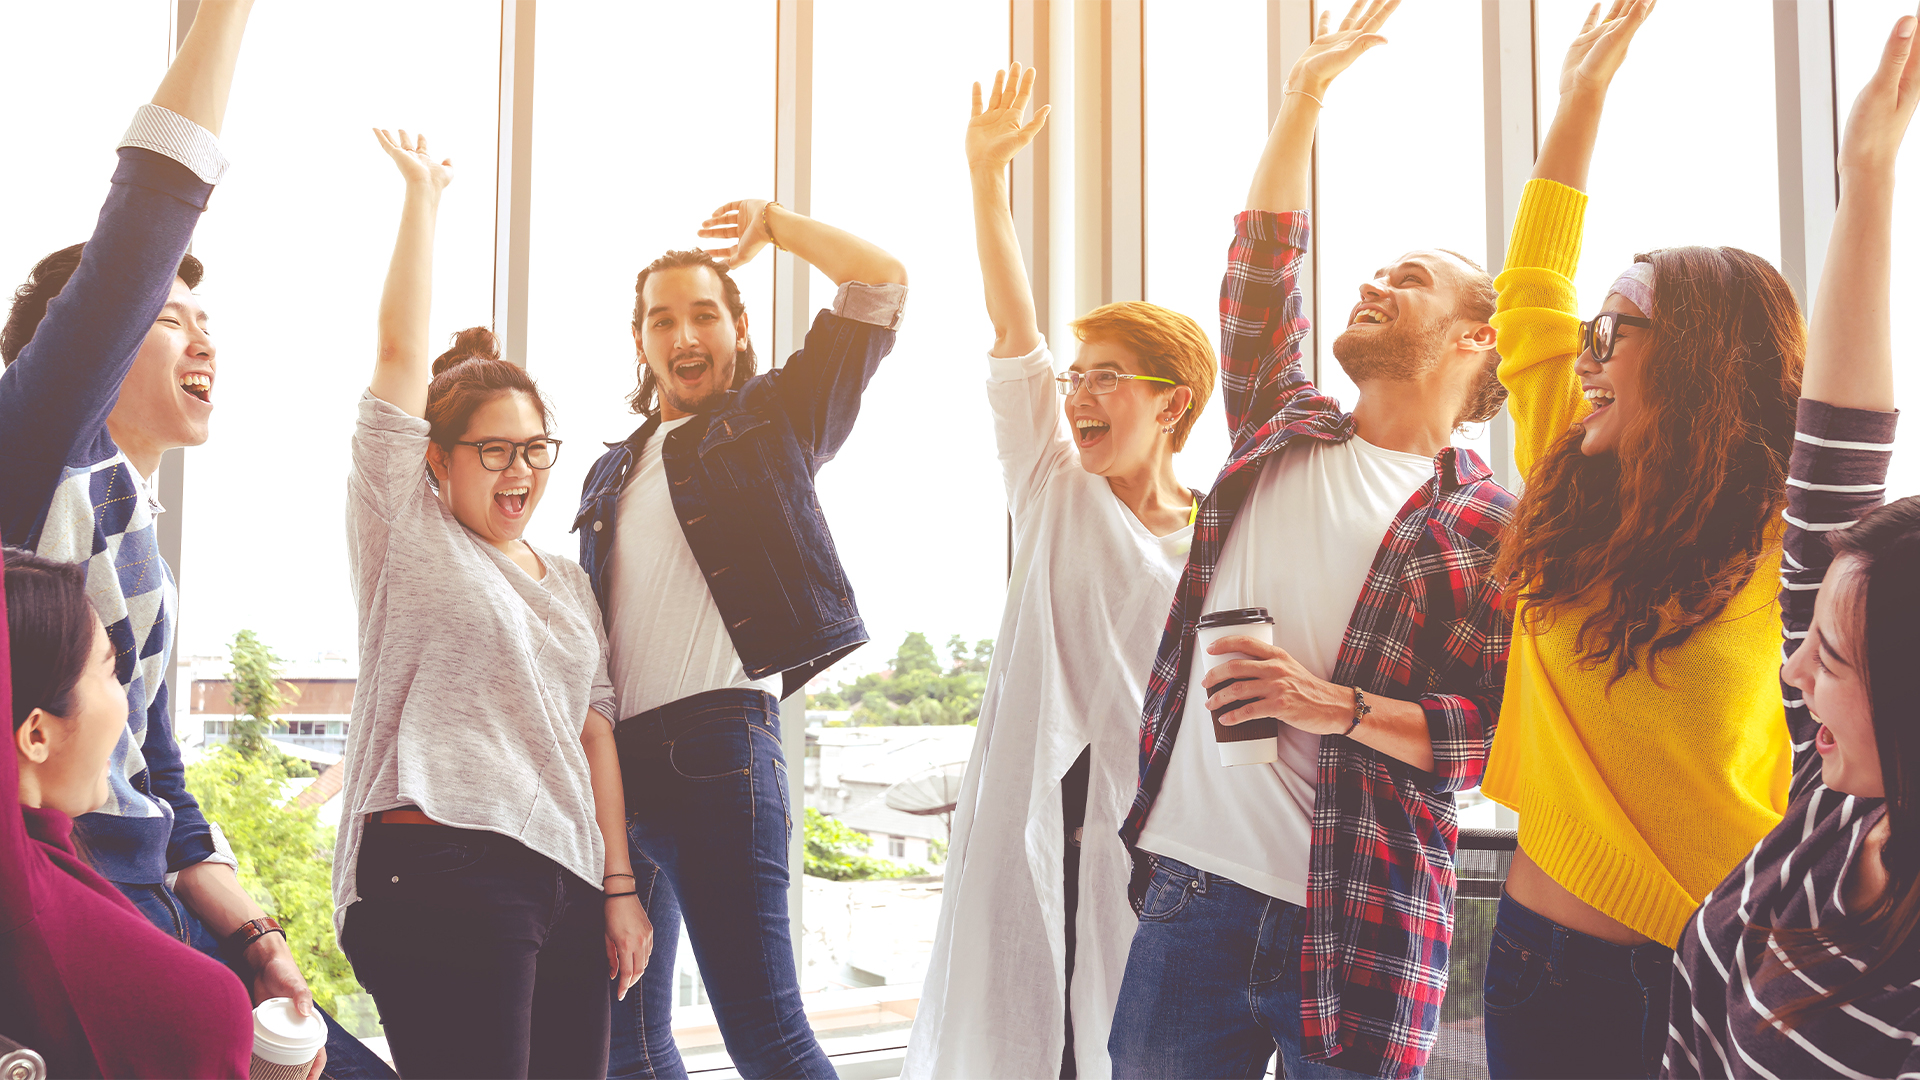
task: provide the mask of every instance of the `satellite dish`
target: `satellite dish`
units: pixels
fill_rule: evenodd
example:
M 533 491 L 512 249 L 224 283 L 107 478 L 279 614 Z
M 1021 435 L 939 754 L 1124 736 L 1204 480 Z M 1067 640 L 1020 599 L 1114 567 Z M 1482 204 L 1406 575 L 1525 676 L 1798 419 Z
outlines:
M 914 815 L 933 815 L 949 813 L 954 810 L 961 789 L 965 766 L 965 762 L 956 762 L 930 768 L 891 785 L 884 793 L 884 803 L 890 809 Z

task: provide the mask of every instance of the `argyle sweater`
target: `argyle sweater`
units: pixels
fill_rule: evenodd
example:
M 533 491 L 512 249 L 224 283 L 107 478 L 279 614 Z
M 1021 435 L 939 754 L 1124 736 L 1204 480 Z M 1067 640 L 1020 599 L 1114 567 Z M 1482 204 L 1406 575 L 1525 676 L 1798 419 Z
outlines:
M 171 720 L 166 676 L 171 652 L 175 598 L 172 574 L 159 555 L 153 506 L 143 480 L 108 433 L 106 422 L 143 339 L 166 301 L 194 227 L 225 164 L 211 134 L 177 114 L 153 105 L 142 107 L 121 146 L 110 190 L 75 274 L 50 304 L 32 339 L 0 376 L 0 440 L 11 466 L 6 484 L 0 484 L 0 541 L 52 558 L 87 564 L 87 592 L 116 650 L 119 676 L 128 693 L 129 721 L 109 761 L 109 802 L 77 820 L 95 867 L 110 881 L 159 884 L 167 874 L 203 861 L 216 852 L 211 830 L 184 784 L 184 767 Z

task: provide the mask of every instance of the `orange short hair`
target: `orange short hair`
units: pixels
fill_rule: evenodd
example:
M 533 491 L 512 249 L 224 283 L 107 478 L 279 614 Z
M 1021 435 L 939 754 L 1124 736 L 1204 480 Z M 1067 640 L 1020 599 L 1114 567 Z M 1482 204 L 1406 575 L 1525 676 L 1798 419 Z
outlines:
M 1212 393 L 1218 364 L 1211 344 L 1199 325 L 1188 316 L 1159 305 L 1136 301 L 1124 301 L 1101 306 L 1069 324 L 1081 343 L 1099 342 L 1123 346 L 1135 353 L 1147 374 L 1168 379 L 1191 390 L 1193 396 L 1187 411 L 1175 422 L 1171 445 L 1176 452 L 1182 449 L 1191 429 Z

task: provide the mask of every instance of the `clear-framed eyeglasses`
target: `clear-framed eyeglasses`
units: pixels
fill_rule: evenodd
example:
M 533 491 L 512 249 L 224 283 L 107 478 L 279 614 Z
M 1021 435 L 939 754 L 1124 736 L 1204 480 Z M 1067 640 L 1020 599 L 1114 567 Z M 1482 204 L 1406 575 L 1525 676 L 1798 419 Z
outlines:
M 516 457 L 524 457 L 529 467 L 536 470 L 547 470 L 555 463 L 562 440 L 542 437 L 520 442 L 505 440 L 459 441 L 456 445 L 471 446 L 477 449 L 483 468 L 489 471 L 500 472 L 511 468 Z
M 1084 382 L 1092 394 L 1101 395 L 1112 393 L 1120 386 L 1121 380 L 1135 380 L 1156 382 L 1177 386 L 1174 380 L 1156 377 L 1130 374 L 1107 369 L 1093 369 L 1085 372 L 1069 370 L 1056 377 L 1056 383 L 1062 396 L 1069 396 L 1079 390 Z

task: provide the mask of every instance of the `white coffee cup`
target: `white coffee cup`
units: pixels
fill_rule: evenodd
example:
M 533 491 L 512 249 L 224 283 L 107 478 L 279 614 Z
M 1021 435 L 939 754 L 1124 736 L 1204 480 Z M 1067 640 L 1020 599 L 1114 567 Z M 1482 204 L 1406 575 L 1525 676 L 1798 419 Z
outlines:
M 317 1011 L 302 1017 L 291 998 L 277 997 L 266 1000 L 254 1009 L 254 1040 L 249 1080 L 304 1080 L 327 1040 L 327 1026 Z
M 1247 636 L 1272 644 L 1273 620 L 1265 608 L 1246 608 L 1212 613 L 1202 617 L 1197 628 L 1195 650 L 1196 668 L 1201 672 L 1200 685 L 1189 691 L 1205 698 L 1206 673 L 1229 660 L 1254 658 L 1241 653 L 1210 654 L 1207 649 L 1215 642 L 1228 636 Z M 1215 720 L 1213 726 L 1220 765 L 1227 766 L 1273 763 L 1278 760 L 1278 719 L 1256 718 L 1237 725 L 1224 725 Z M 1230 705 L 1217 711 L 1224 713 L 1230 709 Z

